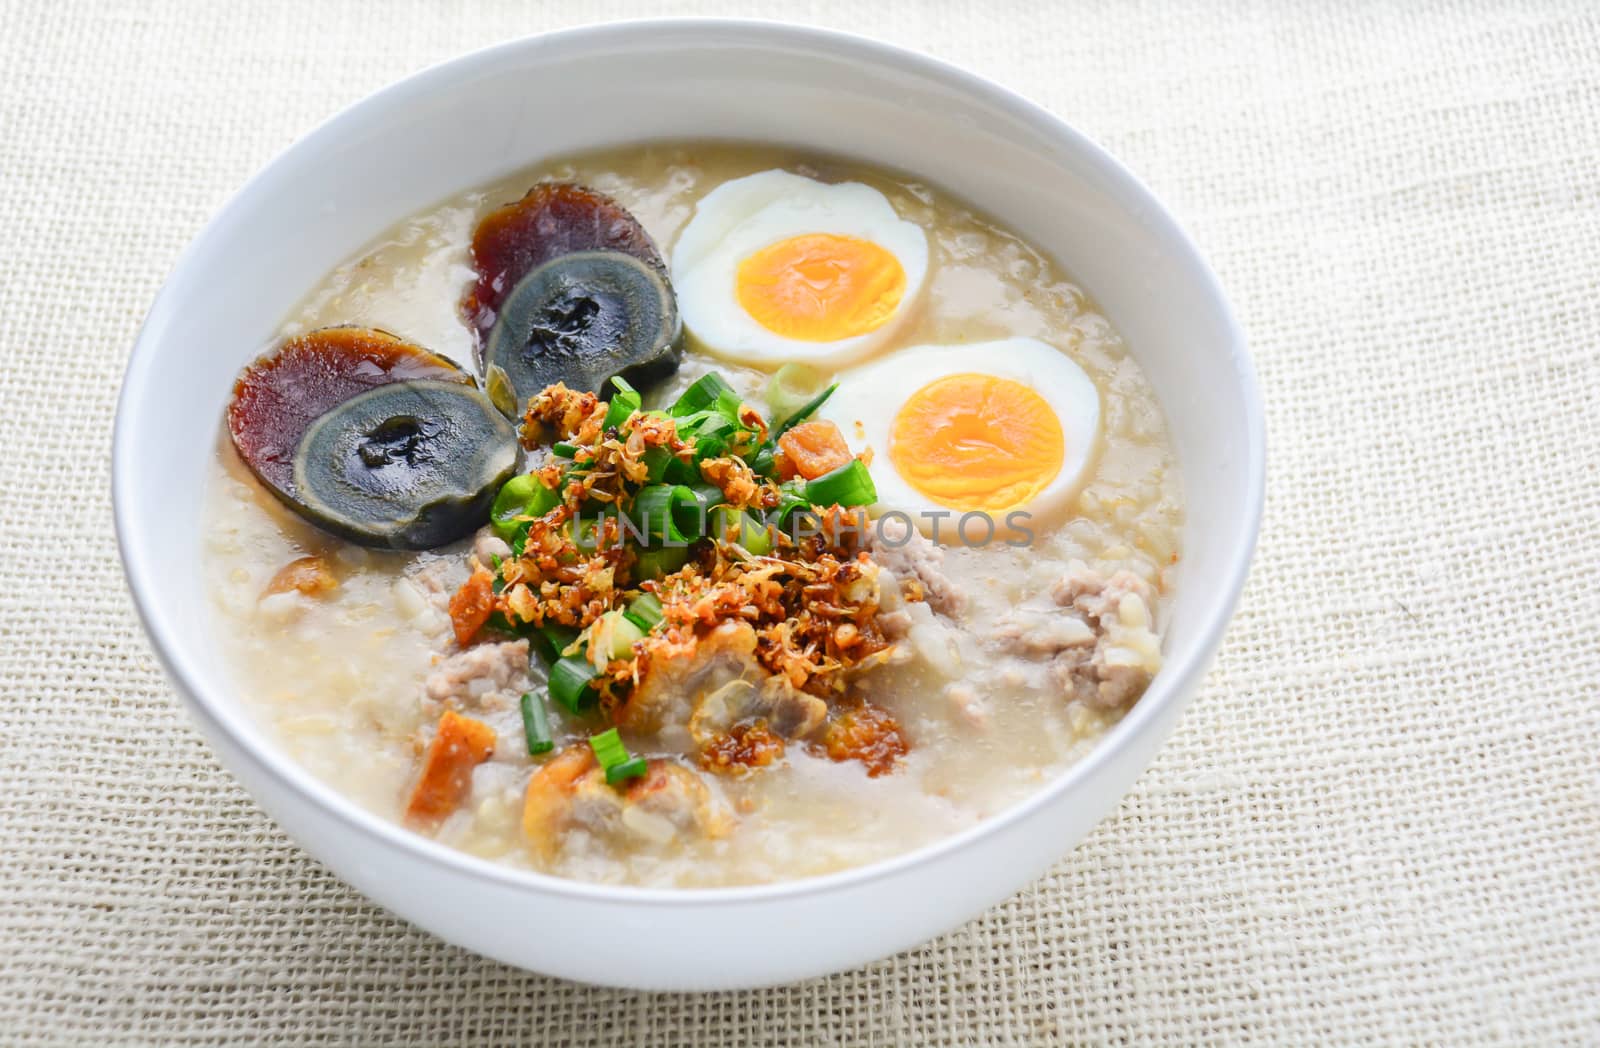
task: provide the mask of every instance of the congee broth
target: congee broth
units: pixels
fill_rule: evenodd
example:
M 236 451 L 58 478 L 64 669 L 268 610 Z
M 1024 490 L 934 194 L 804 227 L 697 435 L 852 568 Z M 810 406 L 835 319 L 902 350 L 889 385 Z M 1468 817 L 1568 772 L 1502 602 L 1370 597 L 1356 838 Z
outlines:
M 203 552 L 217 632 L 245 702 L 297 762 L 372 812 L 494 863 L 589 881 L 667 886 L 746 885 L 814 875 L 889 857 L 980 822 L 1030 794 L 1084 754 L 1139 698 L 1157 670 L 1183 515 L 1180 479 L 1154 395 L 1117 333 L 1082 289 L 1024 239 L 913 177 L 770 147 L 684 143 L 615 150 L 546 164 L 404 219 L 318 283 L 235 385 L 219 439 Z

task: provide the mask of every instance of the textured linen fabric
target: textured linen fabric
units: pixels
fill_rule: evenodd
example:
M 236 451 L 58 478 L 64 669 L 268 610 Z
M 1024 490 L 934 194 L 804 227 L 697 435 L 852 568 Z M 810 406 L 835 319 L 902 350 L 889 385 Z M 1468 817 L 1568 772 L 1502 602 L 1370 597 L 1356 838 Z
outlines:
M 1352 1042 L 1439 1044 L 1600 1042 L 1600 119 L 1600 21 L 1589 5 L 1151 5 L 858 2 L 804 4 L 452 3 L 33 4 L 0 2 L 0 870 L 0 1043 L 211 1043 L 934 1044 Z M 1219 272 L 1251 337 L 1269 411 L 1269 489 L 1261 549 L 1241 609 L 1202 695 L 1118 811 L 1044 878 L 954 934 L 863 969 L 767 992 L 672 996 L 593 989 L 512 970 L 446 945 L 364 901 L 286 839 L 219 766 L 174 699 L 133 617 L 114 551 L 107 456 L 117 384 L 142 315 L 185 243 L 248 175 L 324 117 L 387 82 L 465 50 L 561 24 L 664 12 L 776 16 L 865 32 L 959 62 L 1039 99 L 1127 160 L 1191 229 Z

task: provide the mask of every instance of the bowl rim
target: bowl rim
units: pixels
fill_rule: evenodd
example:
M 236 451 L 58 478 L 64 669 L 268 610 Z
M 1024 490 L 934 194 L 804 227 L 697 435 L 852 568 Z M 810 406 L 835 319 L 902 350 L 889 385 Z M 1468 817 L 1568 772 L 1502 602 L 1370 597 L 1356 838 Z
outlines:
M 847 31 L 775 20 L 687 16 L 599 22 L 528 35 L 458 55 L 386 84 L 344 108 L 276 154 L 227 199 L 183 250 L 151 304 L 130 353 L 117 406 L 112 443 L 112 488 L 115 530 L 130 594 L 157 656 L 192 714 L 230 742 L 263 773 L 354 832 L 457 874 L 496 882 L 508 888 L 582 901 L 666 906 L 745 904 L 841 891 L 894 876 L 996 834 L 1071 792 L 1140 736 L 1155 729 L 1167 706 L 1185 701 L 1188 681 L 1205 671 L 1229 624 L 1248 574 L 1261 523 L 1265 480 L 1265 412 L 1245 337 L 1215 274 L 1187 233 L 1137 176 L 1096 142 L 1051 111 L 991 79 L 930 55 Z M 593 883 L 504 866 L 419 835 L 364 808 L 312 774 L 269 739 L 265 727 L 207 694 L 185 651 L 190 646 L 149 596 L 161 583 L 144 550 L 130 540 L 134 531 L 136 455 L 127 435 L 147 390 L 156 350 L 154 333 L 171 310 L 174 279 L 193 266 L 202 249 L 223 231 L 240 203 L 257 191 L 289 154 L 330 143 L 375 106 L 401 103 L 470 74 L 479 66 L 530 48 L 592 47 L 642 33 L 680 38 L 717 34 L 745 35 L 751 42 L 812 46 L 842 58 L 899 69 L 945 83 L 1053 137 L 1120 185 L 1122 194 L 1135 200 L 1159 235 L 1179 247 L 1203 292 L 1213 301 L 1232 347 L 1232 373 L 1245 408 L 1246 505 L 1225 572 L 1226 585 L 1214 595 L 1184 660 L 1164 666 L 1145 696 L 1083 756 L 1023 799 L 970 826 L 898 855 L 821 875 L 768 883 L 704 888 L 675 888 Z

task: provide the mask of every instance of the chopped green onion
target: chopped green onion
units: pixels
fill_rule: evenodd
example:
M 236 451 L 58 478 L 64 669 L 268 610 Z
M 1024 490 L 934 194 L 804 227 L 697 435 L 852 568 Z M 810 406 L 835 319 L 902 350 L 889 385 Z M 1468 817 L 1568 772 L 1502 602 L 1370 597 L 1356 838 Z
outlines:
M 641 776 L 647 772 L 647 763 L 643 758 L 630 756 L 615 727 L 590 737 L 590 746 L 606 775 L 607 782 L 614 785 L 625 780 Z
M 867 468 L 859 459 L 853 459 L 846 464 L 805 484 L 803 491 L 806 498 L 814 505 L 866 506 L 877 502 L 877 492 Z
M 685 544 L 700 536 L 704 526 L 704 517 L 698 497 L 692 489 L 683 485 L 656 484 L 643 487 L 636 495 L 633 503 L 632 516 L 640 532 L 647 536 L 648 545 Z
M 571 627 L 550 623 L 537 628 L 530 636 L 537 647 L 537 654 L 548 664 L 554 663 L 564 656 L 578 638 L 580 631 Z
M 777 509 L 779 521 L 786 523 L 793 512 L 800 511 L 810 511 L 812 503 L 804 494 L 806 481 L 795 479 L 779 485 L 780 499 Z
M 713 413 L 702 413 L 690 425 L 678 427 L 680 436 L 693 444 L 693 458 L 696 463 L 726 455 L 729 443 L 742 431 L 737 423 L 722 415 Z M 692 480 L 698 481 L 698 474 Z
M 554 746 L 543 701 L 530 693 L 524 693 L 521 698 L 521 710 L 528 753 L 532 756 L 550 752 Z
M 767 525 L 757 520 L 753 520 L 745 514 L 743 529 L 743 537 L 740 543 L 752 554 L 758 556 L 764 556 L 771 552 L 773 540 L 773 529 Z
M 728 441 L 723 436 L 714 434 L 698 435 L 694 443 L 694 453 L 696 462 L 724 457 L 728 447 Z
M 710 535 L 720 541 L 729 541 L 726 536 L 733 531 L 736 537 L 730 541 L 736 542 L 754 555 L 761 556 L 769 552 L 771 547 L 771 533 L 761 522 L 745 512 L 728 506 L 719 506 L 712 511 Z
M 707 521 L 706 496 L 696 487 L 688 487 L 693 504 L 678 500 L 674 502 L 672 508 L 673 519 L 683 537 L 689 542 L 704 536 Z M 716 496 L 719 501 L 722 497 L 719 489 Z M 682 490 L 685 486 L 675 486 Z
M 624 380 L 619 377 L 613 377 L 611 381 L 619 390 L 610 400 L 602 426 L 606 429 L 622 425 L 631 415 L 642 407 L 642 396 Z
M 622 426 L 639 408 L 640 402 L 638 394 L 619 394 L 608 403 L 607 413 L 603 422 L 603 428 L 608 429 Z
M 768 444 L 759 448 L 749 460 L 749 464 L 755 473 L 763 477 L 773 477 L 776 467 L 775 453 L 772 445 Z
M 693 421 L 679 428 L 679 435 L 698 443 L 713 438 L 726 438 L 739 430 L 736 422 L 720 414 L 704 413 Z M 697 448 L 696 459 L 708 457 L 700 453 Z
M 718 505 L 709 512 L 707 535 L 717 542 L 739 542 L 742 537 L 743 511 L 728 505 Z M 737 530 L 733 539 L 728 538 L 728 533 Z
M 710 408 L 733 424 L 738 424 L 740 413 L 744 404 L 743 398 L 731 389 L 724 389 Z
M 732 388 L 718 373 L 710 372 L 691 384 L 669 409 L 671 416 L 681 417 L 705 410 L 715 404 L 722 392 L 732 392 Z
M 569 538 L 579 549 L 593 551 L 599 548 L 602 524 L 607 514 L 602 513 L 595 516 L 587 517 L 579 516 L 571 518 L 566 522 L 566 530 Z
M 653 593 L 643 593 L 630 603 L 625 612 L 626 616 L 647 633 L 663 620 L 664 612 L 660 601 Z
M 581 632 L 578 628 L 551 623 L 540 628 L 542 633 L 550 642 L 559 656 L 567 654 L 577 640 Z
M 712 508 L 726 503 L 726 497 L 723 491 L 715 485 L 702 482 L 688 485 L 703 512 L 709 513 Z
M 552 444 L 550 448 L 551 454 L 557 457 L 570 459 L 574 458 L 578 449 L 576 445 L 565 442 L 558 442 Z
M 701 478 L 697 465 L 687 463 L 673 456 L 664 469 L 662 480 L 667 483 L 674 484 L 691 485 L 700 482 Z
M 589 742 L 594 753 L 603 768 L 624 762 L 630 757 L 617 728 L 613 727 L 591 736 Z
M 516 537 L 524 519 L 541 516 L 560 503 L 560 495 L 548 488 L 534 475 L 522 474 L 512 478 L 503 485 L 497 494 L 491 509 L 491 523 L 496 534 L 509 543 Z
M 678 546 L 653 549 L 638 549 L 635 571 L 637 577 L 643 579 L 658 579 L 671 574 L 682 568 L 688 561 L 689 551 L 686 546 Z
M 606 620 L 610 636 L 609 655 L 611 659 L 626 659 L 632 656 L 633 644 L 644 637 L 645 630 L 622 611 L 616 610 L 607 613 L 602 617 Z
M 647 483 L 660 483 L 666 476 L 672 464 L 678 461 L 666 448 L 659 446 L 651 446 L 645 450 L 642 456 L 642 461 L 647 468 Z
M 551 699 L 570 712 L 577 715 L 596 698 L 589 686 L 598 675 L 588 660 L 582 656 L 574 655 L 561 657 L 550 666 L 548 688 Z
M 614 785 L 636 778 L 642 777 L 648 773 L 648 762 L 642 757 L 633 757 L 621 764 L 606 769 L 607 784 Z
M 766 387 L 765 396 L 772 418 L 779 419 L 788 418 L 798 413 L 803 406 L 823 389 L 824 377 L 816 369 L 802 363 L 791 363 L 783 366 L 776 372 Z
M 838 387 L 838 383 L 833 383 L 805 404 L 773 429 L 769 439 L 774 442 L 791 428 L 804 421 L 822 406 Z

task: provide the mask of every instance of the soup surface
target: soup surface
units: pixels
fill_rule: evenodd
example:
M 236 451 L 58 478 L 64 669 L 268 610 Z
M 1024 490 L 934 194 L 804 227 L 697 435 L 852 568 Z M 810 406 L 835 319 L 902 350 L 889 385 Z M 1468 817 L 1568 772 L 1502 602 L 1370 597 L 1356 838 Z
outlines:
M 642 390 L 646 407 L 667 405 L 711 370 L 766 414 L 773 369 L 794 341 L 846 346 L 837 362 L 820 351 L 813 369 L 840 382 L 834 417 L 854 453 L 867 451 L 880 499 L 898 498 L 919 531 L 881 516 L 864 547 L 871 564 L 873 615 L 886 643 L 825 703 L 825 721 L 796 730 L 721 731 L 714 746 L 673 717 L 650 730 L 624 723 L 627 754 L 653 759 L 649 776 L 612 783 L 566 778 L 544 793 L 529 780 L 561 759 L 582 772 L 591 738 L 612 723 L 605 706 L 570 713 L 545 697 L 546 666 L 527 637 L 486 628 L 462 644 L 449 605 L 474 568 L 504 562 L 508 545 L 489 528 L 441 548 L 408 553 L 369 548 L 330 535 L 290 510 L 246 467 L 223 429 L 209 501 L 204 567 L 215 604 L 216 636 L 234 667 L 243 699 L 298 762 L 367 809 L 490 861 L 590 881 L 679 887 L 761 883 L 815 875 L 890 857 L 992 817 L 1063 771 L 1132 705 L 1160 664 L 1159 631 L 1178 557 L 1183 513 L 1180 480 L 1154 395 L 1116 332 L 1083 291 L 1025 240 L 921 182 L 830 159 L 746 146 L 679 144 L 607 152 L 551 164 L 458 196 L 399 223 L 321 281 L 283 325 L 285 339 L 341 324 L 382 329 L 476 370 L 479 337 L 460 307 L 475 278 L 471 241 L 484 217 L 543 181 L 583 183 L 629 209 L 669 259 L 688 334 L 678 371 Z M 845 233 L 790 238 L 739 263 L 736 293 L 721 296 L 714 279 L 684 279 L 675 250 L 706 194 L 738 178 L 776 170 L 829 187 L 847 181 L 871 187 L 925 237 L 925 258 L 894 240 L 878 216 Z M 493 731 L 442 808 L 418 818 L 417 790 L 448 710 Z M 1032 507 L 1021 528 L 956 527 L 966 498 L 986 508 Z M 750 673 L 667 682 L 695 704 L 714 688 L 748 701 Z M 828 295 L 850 298 L 839 332 L 833 300 L 795 299 L 807 264 L 827 269 Z M 530 755 L 523 694 L 545 708 L 553 749 Z M 944 365 L 920 348 L 982 345 L 1000 347 Z M 1053 376 L 1060 356 L 1088 381 L 1075 400 Z M 746 323 L 711 354 L 724 307 Z M 994 377 L 982 358 L 1016 353 L 1017 369 Z M 916 507 L 948 511 L 935 542 Z M 762 758 L 746 750 L 775 738 Z

